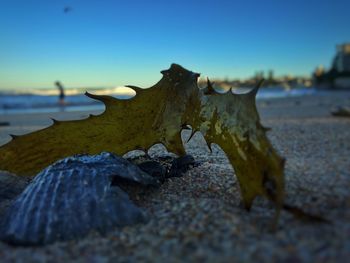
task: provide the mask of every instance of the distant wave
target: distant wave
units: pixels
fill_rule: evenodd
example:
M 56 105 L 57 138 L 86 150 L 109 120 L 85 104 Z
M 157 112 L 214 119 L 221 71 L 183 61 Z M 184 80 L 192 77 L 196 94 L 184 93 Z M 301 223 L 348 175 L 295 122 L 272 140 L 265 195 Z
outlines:
M 104 88 L 100 87 L 90 88 L 66 88 L 64 93 L 68 96 L 77 95 L 81 95 L 85 93 L 86 91 L 90 93 L 98 95 L 125 94 L 130 94 L 132 95 L 133 93 L 130 88 L 129 88 L 121 86 L 119 87 L 110 87 Z M 17 95 L 31 95 L 52 96 L 58 96 L 59 92 L 58 89 L 21 89 L 9 90 L 3 89 L 5 90 L 0 90 L 0 96 Z
M 0 91 L 0 114 L 24 112 L 58 111 L 63 107 L 59 105 L 58 94 L 59 94 L 57 90 L 44 90 L 34 89 L 30 90 Z M 113 88 L 77 89 L 65 89 L 65 110 L 79 110 L 84 108 L 82 107 L 89 107 L 97 105 L 103 106 L 101 102 L 92 99 L 84 95 L 85 91 L 98 95 L 110 95 L 120 99 L 128 99 L 132 97 L 136 94 L 134 90 L 126 87 L 117 87 Z
M 310 95 L 314 94 L 318 91 L 314 88 L 302 88 L 286 89 L 282 87 L 270 87 L 268 88 L 261 88 L 258 93 L 257 95 L 257 99 L 266 99 L 277 98 L 292 97 Z
M 9 91 L 0 91 L 0 114 L 22 113 L 35 112 L 56 112 L 62 110 L 62 106 L 59 105 L 58 94 L 58 90 L 44 90 L 35 89 L 31 90 Z M 66 93 L 64 110 L 69 111 L 84 110 L 99 109 L 103 109 L 104 105 L 100 102 L 92 99 L 84 95 L 86 90 L 93 94 L 102 95 L 110 95 L 120 99 L 128 99 L 132 97 L 136 94 L 134 90 L 126 87 L 116 87 L 112 88 L 104 88 L 84 89 L 80 88 L 74 89 L 66 89 Z M 263 88 L 258 91 L 257 98 L 258 100 L 262 99 L 292 97 L 312 94 L 316 92 L 315 89 L 307 88 L 286 90 L 282 88 Z M 235 89 L 234 93 L 244 93 L 248 91 L 247 89 Z

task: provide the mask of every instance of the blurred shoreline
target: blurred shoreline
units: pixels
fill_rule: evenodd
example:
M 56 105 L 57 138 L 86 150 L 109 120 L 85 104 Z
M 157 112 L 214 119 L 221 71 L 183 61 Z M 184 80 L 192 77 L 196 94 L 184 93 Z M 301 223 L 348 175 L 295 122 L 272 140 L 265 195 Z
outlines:
M 266 89 L 261 89 L 258 94 L 257 99 L 257 107 L 262 121 L 278 120 L 288 118 L 294 119 L 302 125 L 302 121 L 307 118 L 321 118 L 328 117 L 333 118 L 331 115 L 331 110 L 338 106 L 350 106 L 350 91 L 328 91 L 312 90 L 308 93 L 297 92 L 296 89 L 288 92 L 279 93 L 280 97 L 272 97 L 268 94 Z M 88 106 L 78 106 L 74 107 L 67 106 L 63 108 L 56 107 L 18 111 L 10 111 L 0 114 L 0 122 L 9 124 L 0 126 L 0 145 L 10 141 L 11 137 L 8 134 L 21 135 L 50 126 L 52 122 L 51 118 L 62 120 L 74 120 L 87 118 L 89 114 L 98 115 L 104 111 L 104 105 L 101 103 Z
M 58 94 L 56 90 L 45 91 L 42 94 L 38 89 L 37 91 L 18 93 L 18 91 L 12 92 L 0 92 L 0 115 L 37 113 L 54 112 L 61 112 L 65 111 L 69 112 L 80 111 L 85 111 L 104 110 L 104 105 L 100 102 L 92 99 L 84 95 L 85 90 L 79 89 L 66 89 L 65 105 L 63 106 L 58 104 Z M 319 95 L 323 96 L 337 91 L 318 90 L 313 88 L 304 88 L 286 89 L 282 87 L 271 87 L 267 88 L 261 88 L 258 93 L 257 100 L 261 100 L 279 98 L 295 97 L 313 95 Z M 98 89 L 92 89 L 87 91 L 93 94 L 114 96 L 119 99 L 127 99 L 132 98 L 135 94 L 134 90 L 124 87 L 116 87 L 118 88 Z M 239 93 L 244 93 L 250 90 L 249 88 L 235 88 L 232 92 Z M 228 90 L 217 88 L 218 92 L 227 92 Z
M 81 111 L 98 110 L 104 108 L 103 104 L 86 96 L 84 92 L 87 92 L 98 95 L 110 95 L 120 99 L 127 99 L 134 96 L 135 92 L 129 88 L 125 87 L 117 87 L 113 88 L 93 88 L 95 89 L 74 88 L 64 89 L 64 105 L 59 104 L 59 92 L 55 89 L 36 89 L 30 90 L 0 91 L 0 115 L 13 114 L 18 114 L 50 112 L 73 111 Z

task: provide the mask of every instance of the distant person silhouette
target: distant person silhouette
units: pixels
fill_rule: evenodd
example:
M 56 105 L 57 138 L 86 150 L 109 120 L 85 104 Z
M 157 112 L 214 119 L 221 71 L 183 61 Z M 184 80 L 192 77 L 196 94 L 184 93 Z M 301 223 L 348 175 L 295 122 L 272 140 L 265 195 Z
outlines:
M 64 88 L 62 84 L 58 81 L 56 81 L 55 84 L 59 90 L 59 104 L 63 106 L 64 104 L 65 106 L 65 97 Z

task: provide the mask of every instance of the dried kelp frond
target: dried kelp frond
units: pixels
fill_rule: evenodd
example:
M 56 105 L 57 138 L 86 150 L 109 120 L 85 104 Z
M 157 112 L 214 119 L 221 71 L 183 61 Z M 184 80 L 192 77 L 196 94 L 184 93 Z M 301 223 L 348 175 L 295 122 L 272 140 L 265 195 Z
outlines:
M 181 130 L 188 125 L 193 126 L 193 133 L 197 131 L 202 132 L 208 144 L 216 143 L 224 150 L 235 170 L 240 184 L 245 205 L 249 208 L 255 196 L 262 195 L 275 202 L 278 208 L 281 207 L 283 196 L 283 161 L 272 147 L 265 134 L 265 128 L 261 125 L 255 103 L 255 97 L 258 87 L 247 94 L 238 95 L 231 92 L 224 94 L 217 94 L 208 79 L 208 88 L 200 90 L 197 85 L 199 74 L 191 72 L 176 64 L 172 64 L 169 70 L 162 71 L 163 77 L 157 84 L 148 89 L 132 87 L 136 92 L 136 96 L 130 100 L 119 100 L 109 96 L 99 96 L 87 94 L 91 98 L 102 101 L 106 107 L 105 112 L 98 116 L 92 116 L 84 120 L 63 122 L 55 121 L 51 127 L 26 135 L 15 138 L 9 143 L 0 148 L 0 169 L 7 170 L 22 175 L 33 175 L 45 167 L 59 159 L 79 153 L 97 154 L 103 151 L 109 151 L 120 155 L 135 149 L 147 150 L 156 143 L 162 143 L 170 151 L 180 155 L 186 154 L 181 139 Z
M 211 143 L 215 143 L 219 145 L 226 154 L 236 173 L 240 186 L 245 206 L 249 208 L 252 202 L 257 195 L 262 195 L 275 202 L 281 208 L 284 192 L 284 179 L 283 175 L 284 165 L 284 159 L 278 155 L 270 143 L 266 136 L 266 129 L 261 125 L 255 102 L 255 97 L 261 82 L 257 87 L 246 94 L 234 94 L 231 90 L 224 94 L 213 93 L 215 91 L 208 80 L 208 87 L 202 90 L 200 95 L 201 101 L 201 109 L 197 120 L 191 124 L 194 130 L 200 131 L 203 135 L 209 147 Z
M 190 109 L 186 110 L 191 104 L 191 97 L 195 97 L 194 93 L 198 93 L 197 82 L 198 74 L 188 71 L 177 65 L 173 65 L 170 69 L 162 72 L 164 76 L 156 85 L 148 89 L 134 88 L 138 94 L 131 100 L 121 100 L 108 96 L 98 96 L 87 93 L 86 95 L 92 98 L 103 102 L 106 107 L 105 112 L 98 116 L 91 116 L 87 119 L 76 121 L 54 121 L 53 125 L 47 128 L 27 135 L 16 137 L 9 143 L 0 148 L 0 169 L 11 171 L 20 175 L 34 175 L 45 167 L 62 158 L 80 153 L 97 154 L 103 151 L 109 151 L 121 155 L 135 149 L 146 150 L 157 143 L 162 143 L 170 151 L 180 155 L 185 153 L 180 135 L 184 114 L 190 113 Z

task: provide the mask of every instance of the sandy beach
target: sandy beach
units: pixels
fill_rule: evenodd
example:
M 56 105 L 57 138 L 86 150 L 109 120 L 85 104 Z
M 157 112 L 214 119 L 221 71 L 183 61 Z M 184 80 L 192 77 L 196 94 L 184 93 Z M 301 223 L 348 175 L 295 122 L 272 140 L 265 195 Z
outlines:
M 286 212 L 282 212 L 276 231 L 271 232 L 270 227 L 274 213 L 273 206 L 264 200 L 257 198 L 251 211 L 247 212 L 240 205 L 239 187 L 233 170 L 222 151 L 217 146 L 210 154 L 202 136 L 198 133 L 186 146 L 187 152 L 194 156 L 200 165 L 189 170 L 183 177 L 170 179 L 154 192 L 144 197 L 140 203 L 150 215 L 150 221 L 146 224 L 127 227 L 120 229 L 111 229 L 109 234 L 105 236 L 93 233 L 84 239 L 67 242 L 61 242 L 42 247 L 12 247 L 0 242 L 0 257 L 2 262 L 61 262 L 65 261 L 84 262 L 329 262 L 347 262 L 350 254 L 350 118 L 332 116 L 329 111 L 337 106 L 350 106 L 350 92 L 340 91 L 322 95 L 312 95 L 301 97 L 259 100 L 257 104 L 262 123 L 272 129 L 269 133 L 269 137 L 279 153 L 287 159 L 285 171 L 287 203 L 297 206 L 310 213 L 320 215 L 332 223 L 328 224 L 308 223 L 295 218 Z M 9 122 L 9 126 L 0 126 L 0 146 L 10 140 L 9 134 L 23 134 L 49 126 L 52 122 L 50 117 L 60 120 L 65 120 L 86 118 L 89 113 L 98 114 L 102 112 L 61 112 L 59 113 L 20 114 L 0 115 L 0 122 Z M 151 156 L 167 154 L 162 146 L 153 146 L 150 151 Z M 187 138 L 188 133 L 184 133 L 182 137 Z

